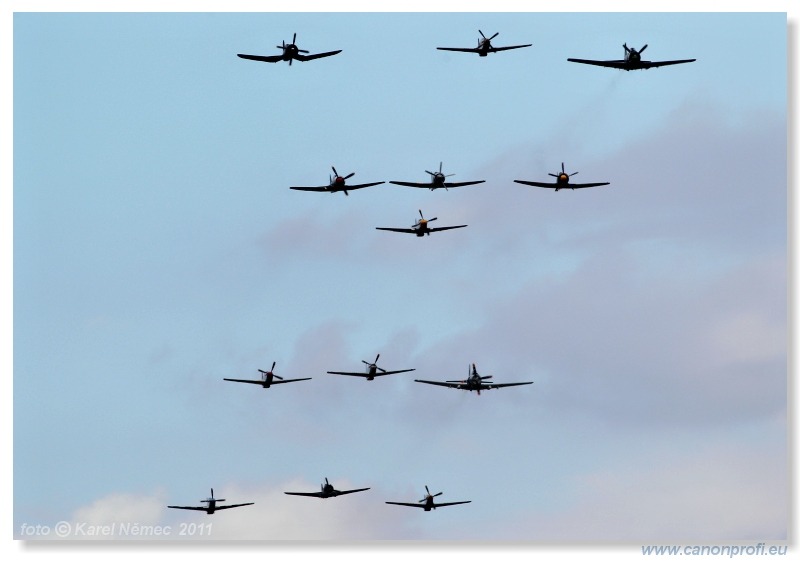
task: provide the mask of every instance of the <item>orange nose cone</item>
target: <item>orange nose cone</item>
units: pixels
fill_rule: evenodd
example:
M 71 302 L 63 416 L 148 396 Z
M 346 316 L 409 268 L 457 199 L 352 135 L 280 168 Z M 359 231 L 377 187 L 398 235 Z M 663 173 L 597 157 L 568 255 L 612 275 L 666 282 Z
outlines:
M 567 181 L 568 179 L 568 175 L 561 173 L 563 174 L 560 174 L 558 179 L 561 181 Z

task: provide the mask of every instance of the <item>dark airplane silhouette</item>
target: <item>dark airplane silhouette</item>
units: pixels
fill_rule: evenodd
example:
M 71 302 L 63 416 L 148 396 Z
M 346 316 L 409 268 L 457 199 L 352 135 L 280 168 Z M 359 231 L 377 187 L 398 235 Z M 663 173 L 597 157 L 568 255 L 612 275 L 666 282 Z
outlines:
M 255 504 L 253 502 L 221 506 L 217 506 L 217 502 L 227 501 L 224 499 L 218 499 L 214 498 L 214 492 L 212 487 L 211 490 L 211 496 L 205 500 L 201 500 L 201 503 L 207 503 L 208 505 L 204 507 L 202 506 L 167 506 L 168 508 L 189 510 L 204 511 L 208 514 L 212 514 L 216 511 L 233 508 Z
M 377 230 L 392 231 L 392 232 L 411 233 L 419 237 L 429 234 L 433 232 L 466 227 L 467 225 L 450 226 L 435 228 L 429 228 L 427 223 L 437 220 L 438 216 L 431 219 L 424 219 L 421 210 L 419 210 L 420 217 L 411 228 L 400 228 L 376 227 Z
M 505 387 L 533 384 L 533 382 L 507 383 L 484 383 L 483 381 L 492 378 L 492 375 L 484 376 L 480 376 L 477 371 L 473 362 L 471 374 L 468 366 L 468 375 L 467 379 L 458 381 L 431 381 L 414 379 L 417 382 L 471 391 L 476 391 L 479 396 L 481 391 Z
M 426 171 L 431 177 L 431 182 L 427 183 L 423 183 L 396 181 L 391 181 L 388 183 L 403 186 L 422 188 L 428 188 L 432 190 L 439 188 L 445 188 L 446 190 L 450 188 L 477 184 L 486 182 L 485 180 L 462 182 L 452 182 L 446 181 L 446 178 L 455 174 L 451 174 L 445 175 L 442 171 L 442 162 L 440 162 L 439 171 L 437 172 Z
M 590 183 L 576 184 L 570 183 L 570 177 L 576 175 L 578 172 L 567 174 L 564 169 L 564 164 L 562 161 L 561 172 L 557 174 L 549 173 L 547 174 L 557 179 L 555 183 L 538 182 L 523 180 L 513 180 L 517 183 L 546 188 L 553 188 L 556 192 L 560 189 L 569 188 L 573 189 L 609 185 L 609 182 Z
M 244 383 L 257 384 L 261 385 L 265 389 L 273 385 L 281 384 L 306 380 L 310 380 L 312 378 L 284 379 L 278 376 L 273 373 L 276 364 L 274 361 L 272 367 L 268 372 L 260 369 L 257 370 L 263 375 L 261 380 L 240 379 L 224 378 L 223 380 L 227 381 Z
M 479 31 L 481 38 L 476 48 L 460 48 L 438 47 L 438 50 L 463 52 L 476 53 L 480 55 L 478 56 L 485 57 L 489 53 L 521 48 L 531 46 L 531 44 L 500 47 L 493 47 L 490 41 L 499 35 L 499 31 L 487 39 L 480 29 Z
M 375 361 L 371 363 L 363 360 L 361 361 L 367 366 L 366 373 L 356 372 L 345 372 L 327 371 L 328 374 L 344 375 L 362 377 L 369 381 L 374 380 L 375 377 L 414 371 L 416 369 L 411 369 L 388 371 L 377 366 L 377 361 L 381 354 L 377 354 Z
M 386 501 L 387 504 L 406 506 L 419 508 L 423 508 L 426 512 L 439 507 L 471 503 L 471 500 L 466 501 L 439 503 L 435 503 L 433 498 L 442 495 L 443 492 L 432 494 L 430 493 L 427 485 L 425 485 L 426 493 L 424 498 L 415 503 L 394 502 Z
M 348 195 L 348 191 L 372 186 L 384 183 L 383 181 L 352 185 L 346 185 L 346 180 L 355 175 L 355 171 L 345 176 L 340 176 L 333 166 L 331 168 L 335 176 L 329 176 L 329 184 L 325 186 L 308 187 L 294 186 L 290 187 L 290 189 L 303 191 L 324 192 L 328 192 L 333 193 L 341 191 Z
M 365 488 L 341 491 L 337 490 L 329 483 L 327 478 L 325 478 L 325 483 L 321 485 L 321 492 L 283 492 L 288 495 L 292 495 L 321 498 L 325 499 L 338 496 L 363 491 L 371 489 L 369 488 Z
M 253 60 L 263 62 L 273 63 L 281 61 L 288 61 L 290 66 L 293 60 L 297 60 L 303 62 L 324 57 L 335 55 L 341 52 L 341 50 L 327 52 L 315 54 L 304 54 L 310 51 L 299 49 L 296 45 L 296 33 L 294 33 L 292 43 L 287 44 L 282 41 L 282 45 L 275 47 L 283 50 L 282 55 L 266 56 L 243 54 L 238 54 L 237 56 L 244 59 Z
M 627 44 L 623 44 L 625 54 L 623 60 L 607 60 L 603 61 L 582 59 L 568 58 L 567 60 L 571 62 L 614 68 L 628 71 L 634 70 L 654 68 L 664 66 L 693 62 L 697 59 L 689 59 L 662 61 L 646 61 L 641 59 L 641 53 L 647 48 L 647 44 L 638 50 L 628 47 Z

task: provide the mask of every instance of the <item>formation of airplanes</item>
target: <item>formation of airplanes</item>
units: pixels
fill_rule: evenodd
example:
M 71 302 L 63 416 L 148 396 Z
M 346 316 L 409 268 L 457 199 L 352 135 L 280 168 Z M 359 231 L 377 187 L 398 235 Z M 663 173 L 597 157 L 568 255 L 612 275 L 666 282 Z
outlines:
M 290 189 L 294 190 L 335 193 L 341 191 L 348 195 L 348 190 L 360 189 L 386 183 L 385 181 L 380 181 L 361 184 L 347 185 L 346 180 L 353 176 L 354 172 L 344 176 L 340 176 L 332 165 L 334 175 L 329 177 L 329 184 L 322 186 L 291 186 Z M 579 183 L 570 183 L 570 178 L 579 172 L 566 173 L 563 161 L 560 173 L 548 173 L 549 176 L 556 178 L 556 182 L 541 182 L 525 180 L 514 180 L 515 183 L 546 188 L 551 188 L 557 191 L 564 188 L 576 189 L 610 185 L 610 182 Z M 442 161 L 437 172 L 426 171 L 431 177 L 431 181 L 426 183 L 409 182 L 392 180 L 389 184 L 419 188 L 427 188 L 431 190 L 442 188 L 446 189 L 484 183 L 486 180 L 479 180 L 460 182 L 450 182 L 445 179 L 453 175 L 442 173 Z M 420 210 L 421 218 L 410 229 L 396 228 L 378 228 L 378 230 L 388 230 L 398 232 L 413 233 L 420 237 L 431 232 L 456 228 L 461 228 L 468 225 L 437 228 L 428 228 L 427 223 L 437 219 L 424 219 Z
M 624 58 L 620 60 L 600 60 L 568 58 L 570 62 L 631 71 L 693 62 L 697 59 L 651 61 L 643 60 L 642 55 L 648 44 L 637 50 L 623 43 Z M 414 379 L 419 383 L 475 392 L 480 395 L 481 391 L 533 384 L 533 381 L 502 383 L 491 382 L 492 375 L 481 376 L 473 362 L 465 379 L 439 381 Z M 311 54 L 308 50 L 300 49 L 295 42 L 298 34 L 294 32 L 291 43 L 282 42 L 277 48 L 282 52 L 277 55 L 262 55 L 238 54 L 241 59 L 270 63 L 285 61 L 291 66 L 293 61 L 305 62 L 340 54 L 342 49 Z M 331 165 L 332 174 L 327 185 L 315 186 L 290 186 L 292 190 L 335 193 L 342 192 L 347 196 L 350 191 L 387 183 L 383 181 L 347 185 L 347 180 L 354 176 L 355 171 L 343 176 Z M 429 182 L 388 181 L 395 185 L 434 190 L 481 184 L 486 180 L 454 182 L 448 180 L 453 174 L 443 174 L 441 161 L 437 172 L 425 171 L 431 177 Z M 563 161 L 560 173 L 547 173 L 556 180 L 549 182 L 518 180 L 513 182 L 525 185 L 559 190 L 568 188 L 575 189 L 610 185 L 610 182 L 570 183 L 570 178 L 579 172 L 566 173 Z M 500 33 L 487 37 L 478 29 L 480 36 L 478 44 L 475 48 L 449 47 L 438 47 L 436 50 L 471 53 L 484 57 L 492 53 L 531 47 L 532 43 L 497 47 L 491 43 Z M 434 232 L 463 228 L 468 225 L 458 225 L 433 228 L 428 225 L 438 218 L 426 219 L 420 209 L 419 217 L 410 228 L 376 227 L 377 230 L 414 234 L 419 238 Z M 276 364 L 274 361 L 269 371 L 258 369 L 261 379 L 246 379 L 224 378 L 225 381 L 258 385 L 265 389 L 281 384 L 311 380 L 311 377 L 286 379 L 274 374 Z M 387 370 L 377 365 L 380 354 L 371 362 L 362 360 L 366 367 L 365 372 L 345 371 L 327 371 L 328 374 L 362 377 L 369 381 L 381 376 L 411 372 L 416 369 Z M 254 502 L 220 505 L 226 499 L 216 498 L 212 487 L 210 497 L 200 501 L 201 506 L 188 506 L 168 505 L 170 509 L 202 511 L 209 515 L 221 510 L 253 505 Z M 427 512 L 442 507 L 471 503 L 471 500 L 437 503 L 434 498 L 441 496 L 443 492 L 432 494 L 425 484 L 425 496 L 417 502 L 403 502 L 385 501 L 386 504 L 420 508 Z M 288 495 L 320 498 L 324 499 L 366 491 L 371 488 L 336 490 L 326 477 L 318 492 L 283 492 Z
M 623 43 L 624 58 L 620 60 L 600 60 L 573 58 L 568 58 L 567 61 L 571 62 L 618 69 L 628 71 L 655 68 L 664 66 L 688 63 L 696 61 L 696 59 L 685 59 L 658 61 L 648 61 L 641 58 L 642 52 L 647 48 L 647 44 L 637 50 Z M 275 47 L 282 50 L 282 54 L 273 56 L 261 55 L 240 54 L 236 55 L 243 59 L 272 63 L 287 61 L 291 66 L 293 59 L 302 62 L 331 56 L 341 53 L 341 49 L 337 50 L 313 54 L 307 50 L 299 49 L 296 44 L 296 33 L 294 33 L 292 42 L 287 44 L 284 40 L 281 45 Z M 527 44 L 498 47 L 494 47 L 490 42 L 500 33 L 498 32 L 488 38 L 479 30 L 480 38 L 477 47 L 472 48 L 452 47 L 437 47 L 437 50 L 472 53 L 476 53 L 481 57 L 485 57 L 490 53 L 529 47 L 533 44 Z
M 370 490 L 370 487 L 347 490 L 336 490 L 326 477 L 319 492 L 283 492 L 287 495 L 310 497 L 325 499 Z M 221 510 L 253 505 L 253 502 L 220 506 L 216 504 L 227 500 L 215 498 L 213 488 L 211 488 L 211 496 L 200 502 L 208 505 L 202 506 L 167 506 L 168 508 L 185 510 L 202 511 L 209 515 Z M 431 494 L 426 484 L 425 489 L 427 494 L 418 503 L 409 503 L 385 501 L 386 504 L 423 508 L 426 512 L 436 508 L 462 504 L 471 503 L 471 500 L 454 502 L 435 503 L 434 498 L 440 496 L 443 492 Z
M 201 500 L 201 503 L 206 503 L 206 506 L 175 506 L 171 505 L 166 507 L 173 509 L 204 511 L 209 515 L 221 510 L 234 508 L 251 505 L 254 505 L 254 502 L 227 505 L 223 506 L 218 506 L 217 503 L 227 501 L 224 499 L 214 498 L 214 491 L 211 487 L 211 496 L 205 500 Z

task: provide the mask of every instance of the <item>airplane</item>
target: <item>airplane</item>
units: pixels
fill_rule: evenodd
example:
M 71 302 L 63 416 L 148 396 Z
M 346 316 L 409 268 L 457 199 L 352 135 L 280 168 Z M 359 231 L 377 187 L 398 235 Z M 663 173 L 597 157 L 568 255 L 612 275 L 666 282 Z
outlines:
M 329 183 L 327 186 L 307 187 L 293 186 L 289 189 L 305 191 L 324 192 L 336 193 L 334 192 L 343 191 L 347 196 L 349 190 L 359 189 L 385 183 L 384 181 L 353 185 L 346 185 L 346 180 L 356 174 L 354 172 L 344 176 L 340 176 L 333 165 L 331 168 L 335 176 L 329 176 Z
M 309 51 L 300 49 L 296 46 L 296 33 L 294 33 L 292 43 L 286 44 L 283 40 L 281 46 L 275 47 L 283 50 L 282 55 L 266 56 L 242 54 L 237 54 L 238 57 L 245 59 L 271 63 L 282 61 L 288 61 L 290 67 L 293 60 L 297 60 L 303 62 L 324 57 L 335 55 L 341 52 L 341 50 L 327 52 L 315 54 L 300 54 L 303 53 L 309 53 Z
M 427 484 L 425 487 L 426 493 L 425 497 L 416 503 L 392 502 L 388 501 L 384 503 L 395 505 L 423 508 L 427 512 L 438 507 L 442 507 L 462 504 L 471 503 L 471 500 L 467 501 L 450 502 L 442 503 L 435 503 L 433 498 L 442 495 L 443 491 L 436 494 L 430 494 Z
M 641 54 L 648 46 L 646 43 L 641 49 L 629 48 L 626 44 L 622 44 L 625 52 L 623 60 L 609 60 L 603 61 L 582 59 L 568 58 L 567 60 L 571 62 L 614 68 L 628 71 L 633 70 L 646 69 L 678 64 L 694 62 L 697 59 L 691 59 L 660 61 L 654 62 L 641 59 Z
M 465 227 L 469 225 L 450 226 L 435 228 L 429 228 L 427 223 L 437 220 L 438 216 L 431 219 L 425 219 L 420 209 L 419 211 L 420 217 L 411 228 L 400 228 L 376 227 L 377 230 L 382 230 L 395 232 L 410 233 L 416 234 L 417 237 L 421 237 L 432 232 L 434 232 Z
M 253 502 L 220 506 L 216 503 L 226 501 L 225 499 L 218 499 L 214 498 L 214 492 L 212 487 L 211 490 L 211 496 L 205 500 L 201 500 L 201 503 L 207 503 L 208 505 L 204 507 L 202 506 L 167 506 L 168 508 L 190 510 L 204 511 L 210 515 L 216 511 L 233 508 L 255 504 Z
M 560 189 L 569 188 L 573 189 L 609 185 L 609 182 L 604 182 L 577 184 L 569 183 L 570 177 L 576 175 L 578 172 L 567 174 L 564 169 L 564 163 L 562 162 L 560 174 L 547 173 L 549 175 L 556 178 L 556 183 L 548 183 L 520 180 L 514 180 L 514 182 L 526 185 L 548 188 L 553 188 L 556 192 Z
M 366 373 L 352 372 L 342 372 L 328 371 L 327 374 L 346 375 L 351 376 L 364 377 L 369 381 L 373 380 L 377 376 L 382 376 L 413 371 L 416 369 L 411 369 L 391 371 L 387 371 L 384 369 L 377 366 L 377 361 L 381 354 L 378 354 L 372 363 L 362 360 L 362 361 L 367 367 Z M 379 373 L 376 371 L 382 371 Z
M 321 492 L 284 492 L 284 494 L 301 496 L 314 497 L 326 499 L 332 497 L 369 490 L 371 488 L 365 488 L 341 491 L 337 490 L 329 483 L 327 478 L 325 478 L 325 483 L 321 485 Z
M 402 186 L 422 188 L 428 188 L 432 190 L 439 188 L 445 188 L 446 190 L 450 188 L 484 183 L 485 180 L 462 182 L 453 182 L 445 181 L 447 178 L 455 174 L 444 175 L 442 171 L 442 162 L 440 162 L 439 171 L 437 172 L 432 172 L 425 170 L 431 177 L 431 183 L 404 182 L 400 181 L 390 181 L 389 183 Z
M 491 40 L 495 38 L 500 33 L 498 32 L 488 38 L 479 30 L 482 39 L 480 39 L 477 48 L 460 48 L 438 47 L 437 50 L 464 52 L 476 53 L 483 57 L 490 53 L 532 46 L 531 44 L 500 47 L 495 47 L 491 45 Z
M 294 382 L 308 380 L 312 378 L 285 379 L 273 373 L 276 363 L 277 362 L 273 362 L 272 368 L 268 371 L 257 369 L 262 375 L 262 380 L 238 379 L 226 378 L 222 379 L 226 381 L 255 384 L 260 384 L 264 389 L 268 388 L 272 385 Z
M 492 378 L 492 375 L 484 376 L 480 376 L 477 371 L 473 362 L 471 374 L 468 367 L 468 375 L 467 379 L 459 381 L 443 381 L 445 382 L 421 380 L 415 379 L 415 382 L 423 383 L 471 391 L 476 391 L 479 396 L 481 391 L 505 387 L 533 384 L 533 382 L 505 383 L 485 383 L 482 381 Z

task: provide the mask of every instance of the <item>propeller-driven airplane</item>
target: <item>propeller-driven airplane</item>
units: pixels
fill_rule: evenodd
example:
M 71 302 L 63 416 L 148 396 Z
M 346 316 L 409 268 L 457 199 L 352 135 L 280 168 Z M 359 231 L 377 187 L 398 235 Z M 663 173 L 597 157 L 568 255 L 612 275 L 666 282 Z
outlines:
M 233 508 L 255 504 L 253 502 L 227 505 L 218 507 L 217 502 L 222 502 L 227 500 L 214 498 L 214 492 L 212 487 L 211 490 L 211 496 L 205 500 L 201 500 L 201 503 L 206 503 L 206 506 L 167 506 L 168 508 L 189 510 L 204 511 L 210 515 L 216 511 Z
M 454 182 L 446 181 L 446 178 L 455 174 L 449 174 L 445 175 L 442 171 L 442 161 L 440 164 L 438 172 L 433 172 L 425 170 L 431 177 L 431 181 L 428 183 L 423 183 L 396 181 L 390 181 L 389 183 L 402 186 L 421 188 L 428 188 L 432 190 L 439 188 L 443 188 L 447 189 L 451 188 L 484 183 L 485 180 L 462 182 Z
M 696 59 L 669 60 L 667 61 L 647 61 L 641 59 L 641 53 L 647 48 L 647 44 L 638 50 L 628 47 L 627 44 L 623 44 L 624 52 L 625 50 L 624 59 L 620 60 L 603 60 L 605 61 L 570 58 L 566 60 L 573 62 L 598 66 L 614 68 L 628 71 L 634 70 L 654 68 L 663 66 L 694 62 Z
M 400 228 L 380 227 L 376 227 L 377 230 L 392 231 L 392 232 L 411 233 L 419 237 L 421 237 L 432 232 L 442 231 L 446 230 L 466 227 L 467 225 L 450 226 L 435 228 L 429 228 L 428 223 L 437 220 L 438 216 L 431 219 L 425 219 L 420 209 L 419 211 L 420 217 L 411 228 Z
M 328 192 L 333 193 L 341 191 L 348 196 L 348 191 L 372 186 L 384 183 L 383 181 L 352 185 L 346 185 L 346 180 L 355 175 L 355 171 L 345 176 L 340 176 L 332 165 L 333 176 L 329 176 L 329 184 L 324 186 L 307 187 L 299 186 L 293 186 L 289 188 L 293 190 L 320 192 Z
M 308 380 L 312 378 L 284 379 L 273 372 L 276 364 L 274 361 L 272 367 L 269 371 L 258 369 L 262 376 L 262 380 L 240 379 L 224 378 L 223 380 L 227 381 L 244 383 L 257 384 L 261 385 L 265 389 L 273 385 L 294 382 Z
M 282 55 L 266 56 L 243 54 L 238 54 L 237 56 L 244 59 L 253 60 L 263 62 L 273 63 L 281 61 L 288 61 L 290 67 L 293 60 L 297 60 L 303 62 L 324 57 L 335 55 L 341 52 L 340 50 L 314 54 L 308 54 L 310 51 L 299 49 L 296 45 L 296 33 L 294 33 L 292 43 L 286 44 L 283 40 L 281 46 L 275 47 L 283 50 Z
M 284 494 L 301 496 L 322 498 L 326 499 L 332 497 L 369 490 L 371 488 L 365 488 L 341 491 L 336 489 L 329 483 L 327 478 L 325 478 L 325 483 L 321 485 L 321 492 L 284 492 Z
M 494 383 L 492 382 L 486 383 L 482 382 L 492 378 L 492 375 L 484 376 L 480 376 L 477 371 L 474 362 L 470 373 L 468 367 L 468 376 L 465 380 L 455 381 L 431 381 L 414 379 L 417 382 L 471 391 L 476 391 L 480 395 L 481 390 L 489 390 L 498 388 L 533 384 L 533 382 L 505 383 Z
M 328 371 L 327 374 L 345 375 L 350 376 L 363 377 L 369 381 L 374 380 L 375 377 L 414 371 L 416 369 L 410 369 L 389 371 L 377 366 L 377 362 L 381 354 L 378 354 L 373 362 L 362 361 L 366 366 L 366 372 L 346 372 Z
M 513 180 L 517 183 L 533 186 L 547 188 L 553 188 L 556 192 L 560 189 L 569 188 L 573 189 L 609 185 L 609 182 L 585 183 L 582 184 L 570 183 L 570 177 L 575 175 L 579 172 L 574 172 L 570 174 L 566 173 L 564 169 L 564 164 L 562 161 L 561 172 L 557 174 L 549 173 L 547 174 L 557 179 L 555 183 L 538 182 L 523 180 Z
M 488 38 L 479 30 L 481 37 L 476 48 L 461 48 L 439 47 L 437 48 L 438 50 L 464 52 L 475 53 L 479 54 L 479 56 L 484 57 L 489 53 L 521 48 L 531 46 L 531 44 L 500 47 L 493 47 L 490 41 L 500 34 L 498 32 Z
M 416 503 L 392 502 L 388 501 L 384 503 L 395 505 L 407 506 L 411 507 L 422 508 L 427 512 L 438 507 L 442 507 L 462 504 L 471 503 L 471 500 L 467 501 L 450 502 L 440 503 L 435 503 L 433 498 L 442 495 L 443 491 L 432 495 L 430 492 L 427 485 L 425 486 L 426 492 L 425 497 Z

